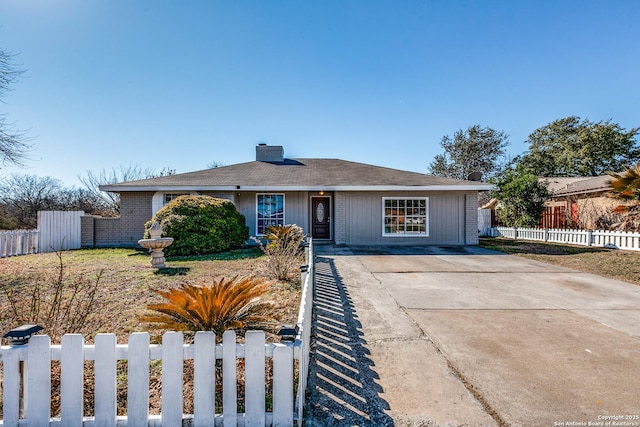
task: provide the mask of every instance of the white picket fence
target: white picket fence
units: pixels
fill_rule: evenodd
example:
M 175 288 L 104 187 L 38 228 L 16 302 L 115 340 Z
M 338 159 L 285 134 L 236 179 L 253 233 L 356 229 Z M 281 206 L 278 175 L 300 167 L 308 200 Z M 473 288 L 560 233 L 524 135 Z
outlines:
M 39 248 L 38 241 L 38 230 L 10 230 L 8 231 L 0 231 L 0 258 L 21 255 L 37 253 Z
M 299 378 L 295 409 L 296 417 L 299 427 L 302 423 L 304 414 L 305 398 L 307 386 L 309 368 L 311 332 L 313 305 L 313 298 L 315 278 L 315 258 L 312 239 L 310 237 L 308 243 L 305 247 L 305 257 L 307 264 L 301 268 L 302 274 L 301 273 L 302 292 L 297 324 L 299 328 L 295 343 L 296 348 L 299 349 Z
M 26 345 L 0 347 L 3 380 L 2 385 L 3 418 L 0 422 L 2 426 L 177 426 L 283 426 L 302 425 L 309 361 L 309 348 L 313 303 L 314 265 L 313 245 L 310 240 L 306 249 L 307 269 L 302 270 L 302 295 L 298 318 L 299 331 L 295 341 L 287 343 L 266 343 L 264 331 L 247 331 L 244 344 L 236 343 L 236 333 L 230 330 L 223 333 L 222 344 L 216 344 L 216 335 L 211 332 L 196 332 L 193 344 L 184 344 L 183 332 L 168 332 L 163 335 L 161 344 L 150 344 L 150 335 L 145 332 L 131 334 L 127 345 L 118 345 L 114 334 L 97 334 L 93 345 L 85 345 L 83 336 L 76 334 L 63 335 L 60 345 L 52 345 L 47 335 L 34 335 Z M 161 415 L 149 415 L 150 364 L 154 361 L 161 361 Z M 83 408 L 85 361 L 94 361 L 94 414 L 85 417 Z M 117 416 L 117 363 L 127 360 L 127 401 L 126 416 Z M 183 392 L 184 360 L 193 360 L 193 414 L 183 414 L 184 397 Z M 60 361 L 60 397 L 61 407 L 59 418 L 51 418 L 51 403 L 52 361 Z M 237 359 L 245 360 L 243 376 L 245 381 L 244 412 L 238 413 Z M 222 413 L 216 413 L 216 360 L 222 360 Z M 272 411 L 266 412 L 266 375 L 267 359 L 272 359 Z M 299 373 L 295 390 L 295 370 Z
M 82 335 L 72 334 L 63 336 L 61 345 L 51 345 L 47 335 L 34 335 L 28 345 L 2 348 L 2 360 L 4 369 L 3 390 L 3 426 L 27 425 L 34 426 L 54 425 L 101 426 L 133 425 L 172 426 L 190 425 L 197 426 L 277 425 L 292 426 L 294 417 L 294 344 L 265 344 L 265 336 L 263 331 L 247 331 L 244 344 L 236 344 L 236 333 L 230 330 L 223 333 L 222 344 L 216 344 L 214 332 L 197 332 L 194 344 L 183 344 L 183 332 L 164 333 L 161 346 L 150 344 L 149 333 L 132 333 L 127 345 L 116 345 L 116 337 L 112 334 L 97 334 L 94 345 L 85 345 Z M 162 362 L 162 400 L 161 415 L 149 415 L 149 366 L 154 359 Z M 118 360 L 127 360 L 127 416 L 116 416 L 116 369 Z M 84 363 L 93 359 L 95 368 L 94 416 L 88 417 L 83 416 L 84 381 Z M 193 402 L 195 414 L 183 415 L 183 382 L 184 360 L 193 360 L 194 368 Z M 50 409 L 51 393 L 51 361 L 61 361 L 60 419 L 51 419 Z M 273 412 L 265 411 L 265 358 L 273 358 Z M 237 359 L 244 359 L 245 379 L 244 413 L 238 413 L 237 384 Z M 216 414 L 215 407 L 216 382 L 216 360 L 222 360 L 222 414 Z M 21 420 L 19 362 L 24 362 L 25 394 Z
M 493 227 L 491 235 L 495 237 L 501 237 L 514 239 L 538 241 L 600 247 L 628 250 L 640 251 L 640 233 L 599 230 L 552 229 L 526 228 Z

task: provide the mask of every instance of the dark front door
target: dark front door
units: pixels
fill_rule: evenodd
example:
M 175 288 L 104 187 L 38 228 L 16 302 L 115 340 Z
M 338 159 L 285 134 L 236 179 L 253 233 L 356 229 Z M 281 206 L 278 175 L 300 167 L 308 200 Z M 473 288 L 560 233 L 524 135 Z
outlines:
M 312 237 L 315 239 L 329 239 L 330 237 L 330 197 L 312 197 Z

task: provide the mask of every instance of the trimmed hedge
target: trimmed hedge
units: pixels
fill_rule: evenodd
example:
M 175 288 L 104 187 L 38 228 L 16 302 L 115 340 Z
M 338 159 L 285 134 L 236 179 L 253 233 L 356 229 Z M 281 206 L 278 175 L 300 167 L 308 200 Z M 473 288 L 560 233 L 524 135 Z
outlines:
M 149 229 L 154 221 L 158 221 L 163 230 L 163 236 L 175 238 L 173 244 L 163 250 L 166 256 L 198 255 L 221 252 L 234 248 L 243 246 L 249 237 L 249 229 L 246 225 L 244 216 L 239 213 L 231 201 L 207 196 L 180 196 L 161 208 L 145 226 L 145 237 L 149 237 Z

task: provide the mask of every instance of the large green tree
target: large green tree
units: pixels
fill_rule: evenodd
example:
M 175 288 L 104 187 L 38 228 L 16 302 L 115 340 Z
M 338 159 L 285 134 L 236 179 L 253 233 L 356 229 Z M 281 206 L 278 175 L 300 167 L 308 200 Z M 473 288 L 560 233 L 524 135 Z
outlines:
M 618 124 L 607 121 L 594 122 L 574 116 L 556 120 L 532 132 L 528 138 L 529 150 L 517 160 L 519 167 L 523 168 L 534 175 L 548 177 L 555 176 L 596 176 L 605 174 L 611 171 L 620 171 L 624 168 L 640 160 L 640 148 L 637 144 L 636 137 L 640 128 L 634 128 L 627 131 Z
M 502 131 L 498 131 L 491 128 L 474 125 L 465 130 L 461 129 L 455 132 L 453 138 L 447 135 L 442 137 L 440 144 L 445 152 L 435 156 L 433 161 L 429 166 L 429 173 L 433 175 L 461 179 L 465 179 L 473 172 L 481 172 L 486 179 L 496 176 L 500 170 L 505 159 L 505 149 L 509 145 L 508 136 Z
M 500 201 L 498 209 L 498 215 L 500 220 L 505 226 L 518 227 L 534 227 L 539 225 L 541 216 L 545 208 L 544 204 L 549 199 L 550 195 L 546 185 L 531 173 L 509 169 L 502 176 L 495 181 L 499 188 L 493 192 L 493 196 Z

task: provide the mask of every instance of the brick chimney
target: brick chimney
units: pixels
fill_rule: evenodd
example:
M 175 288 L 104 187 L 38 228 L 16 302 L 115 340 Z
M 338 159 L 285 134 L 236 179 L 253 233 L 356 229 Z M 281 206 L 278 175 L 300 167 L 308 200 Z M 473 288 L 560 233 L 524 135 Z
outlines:
M 260 143 L 256 148 L 256 161 L 271 162 L 284 162 L 284 150 L 282 146 L 270 146 L 264 143 Z

